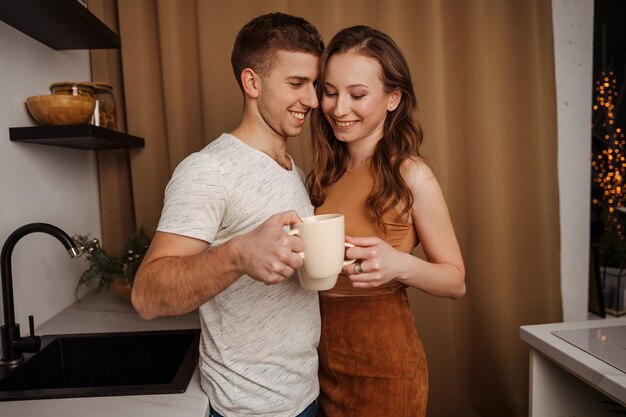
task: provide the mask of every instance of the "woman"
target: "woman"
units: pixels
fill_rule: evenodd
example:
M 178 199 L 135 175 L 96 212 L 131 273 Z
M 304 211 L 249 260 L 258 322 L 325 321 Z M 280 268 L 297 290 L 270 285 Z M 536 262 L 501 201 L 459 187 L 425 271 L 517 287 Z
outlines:
M 400 50 L 389 36 L 366 26 L 356 26 L 342 30 L 333 38 L 322 56 L 318 89 L 321 105 L 312 116 L 313 168 L 307 180 L 316 214 L 341 213 L 345 214 L 347 241 L 356 246 L 347 250 L 347 257 L 359 261 L 345 267 L 334 289 L 320 293 L 322 320 L 322 336 L 319 347 L 320 363 L 320 415 L 333 417 L 376 416 L 412 417 L 425 415 L 428 390 L 428 376 L 426 360 L 408 305 L 406 287 L 410 286 L 436 296 L 458 298 L 465 294 L 463 262 L 445 202 L 435 176 L 419 155 L 422 132 L 413 115 L 416 108 L 416 100 L 408 67 Z M 410 253 L 420 242 L 427 260 L 419 259 Z

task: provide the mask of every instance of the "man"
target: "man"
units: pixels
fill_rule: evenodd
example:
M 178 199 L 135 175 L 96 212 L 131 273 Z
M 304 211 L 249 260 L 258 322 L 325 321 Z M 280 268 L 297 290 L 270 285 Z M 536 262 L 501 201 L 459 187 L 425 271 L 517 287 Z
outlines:
M 314 416 L 319 389 L 317 378 L 317 347 L 320 329 L 317 293 L 302 289 L 292 275 L 303 263 L 298 253 L 303 249 L 301 240 L 284 232 L 284 228 L 313 213 L 303 181 L 303 175 L 286 152 L 287 138 L 300 134 L 307 113 L 318 105 L 315 89 L 318 60 L 323 48 L 323 42 L 317 30 L 303 19 L 279 13 L 257 17 L 243 27 L 237 36 L 231 58 L 234 71 L 244 96 L 243 115 L 239 126 L 229 134 L 223 134 L 202 150 L 187 157 L 176 169 L 166 189 L 164 206 L 158 229 L 134 282 L 132 301 L 139 314 L 146 319 L 184 314 L 199 307 L 202 331 L 200 350 L 201 383 L 210 400 L 212 416 L 241 417 L 248 415 L 274 417 Z

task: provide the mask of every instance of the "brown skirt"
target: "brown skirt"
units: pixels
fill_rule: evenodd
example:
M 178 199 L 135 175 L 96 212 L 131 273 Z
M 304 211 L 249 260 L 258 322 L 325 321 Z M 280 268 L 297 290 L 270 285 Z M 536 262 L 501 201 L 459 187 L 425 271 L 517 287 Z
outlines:
M 426 358 L 421 342 L 417 334 L 409 307 L 406 291 L 403 289 L 392 294 L 369 296 L 332 297 L 321 295 L 320 302 L 322 321 L 322 334 L 319 347 L 320 368 L 319 375 L 321 391 L 319 417 L 367 417 L 371 416 L 416 417 L 425 417 L 428 392 L 428 374 Z

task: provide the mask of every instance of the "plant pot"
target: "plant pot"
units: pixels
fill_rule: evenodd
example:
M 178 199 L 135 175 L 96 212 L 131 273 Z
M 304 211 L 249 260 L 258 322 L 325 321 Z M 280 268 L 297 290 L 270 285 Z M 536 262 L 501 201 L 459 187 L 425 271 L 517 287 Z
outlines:
M 130 303 L 131 301 L 131 296 L 132 286 L 131 286 L 126 283 L 124 279 L 118 278 L 113 281 L 113 286 L 117 294 L 124 300 Z

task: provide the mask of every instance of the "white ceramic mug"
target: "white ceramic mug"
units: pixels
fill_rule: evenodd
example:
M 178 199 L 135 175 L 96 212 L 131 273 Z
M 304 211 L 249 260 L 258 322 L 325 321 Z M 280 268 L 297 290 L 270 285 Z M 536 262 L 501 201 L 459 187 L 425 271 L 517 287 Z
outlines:
M 344 266 L 354 263 L 355 259 L 345 261 L 345 248 L 354 246 L 345 242 L 344 214 L 325 214 L 301 218 L 303 222 L 292 225 L 289 234 L 298 236 L 303 240 L 304 250 L 300 255 L 304 261 L 303 267 L 298 270 L 299 281 L 304 288 L 317 291 L 330 289 L 334 287 L 338 276 Z

